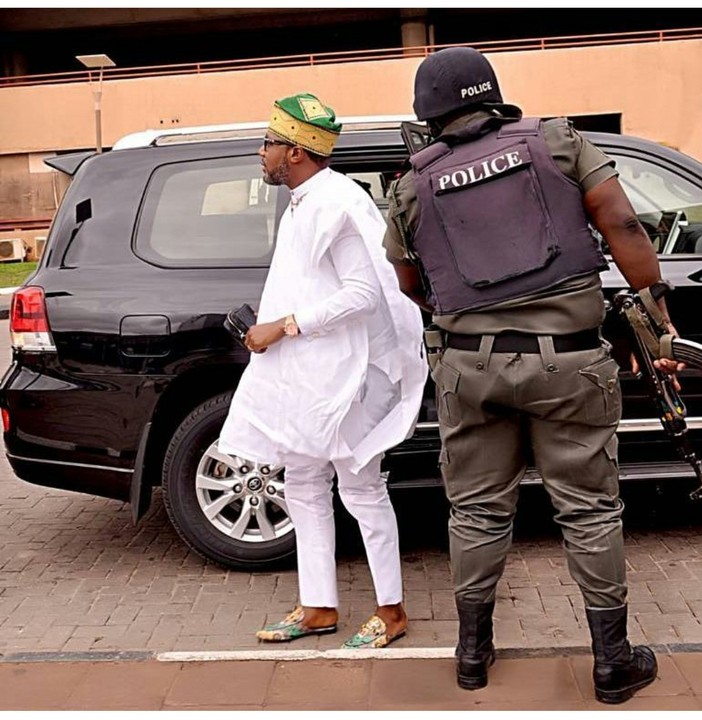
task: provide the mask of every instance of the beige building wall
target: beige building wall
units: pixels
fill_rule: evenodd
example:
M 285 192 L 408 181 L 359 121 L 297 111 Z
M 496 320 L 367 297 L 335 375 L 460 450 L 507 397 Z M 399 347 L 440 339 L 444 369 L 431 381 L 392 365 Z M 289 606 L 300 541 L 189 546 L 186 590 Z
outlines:
M 570 115 L 622 113 L 622 132 L 662 142 L 702 160 L 702 94 L 702 39 L 651 43 L 500 53 L 489 56 L 496 69 L 505 99 L 521 106 L 527 115 Z M 402 59 L 191 75 L 178 75 L 108 81 L 103 84 L 102 110 L 103 144 L 107 148 L 124 135 L 144 129 L 267 120 L 272 99 L 304 90 L 318 94 L 341 115 L 411 114 L 414 73 L 422 58 L 410 57 Z M 51 190 L 47 180 L 29 172 L 31 154 L 95 147 L 95 127 L 91 86 L 87 83 L 0 88 L 0 178 L 4 187 L 14 187 L 12 197 L 25 197 L 16 212 L 40 213 Z M 10 197 L 1 191 L 0 217 L 21 217 L 12 214 Z M 31 202 L 25 196 L 34 179 L 39 195 Z

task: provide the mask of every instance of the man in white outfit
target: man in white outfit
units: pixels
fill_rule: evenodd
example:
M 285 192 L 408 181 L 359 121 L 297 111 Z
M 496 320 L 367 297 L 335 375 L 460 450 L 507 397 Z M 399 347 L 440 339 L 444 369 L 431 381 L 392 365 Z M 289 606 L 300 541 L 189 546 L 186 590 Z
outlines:
M 335 473 L 342 502 L 359 524 L 375 588 L 377 607 L 372 617 L 343 647 L 382 647 L 405 634 L 408 620 L 403 605 L 397 522 L 380 469 L 383 452 L 411 434 L 418 415 L 427 369 L 422 347 L 421 313 L 400 291 L 391 266 L 386 262 L 382 245 L 386 223 L 371 198 L 356 182 L 328 168 L 329 158 L 341 129 L 333 111 L 308 92 L 276 101 L 260 154 L 265 182 L 289 187 L 292 199 L 281 220 L 275 252 L 262 296 L 256 325 L 249 330 L 245 342 L 253 354 L 235 394 L 219 442 L 220 450 L 256 461 L 285 465 L 285 501 L 296 531 L 300 605 L 282 621 L 268 625 L 256 634 L 263 641 L 278 642 L 337 630 L 338 613 L 332 485 Z

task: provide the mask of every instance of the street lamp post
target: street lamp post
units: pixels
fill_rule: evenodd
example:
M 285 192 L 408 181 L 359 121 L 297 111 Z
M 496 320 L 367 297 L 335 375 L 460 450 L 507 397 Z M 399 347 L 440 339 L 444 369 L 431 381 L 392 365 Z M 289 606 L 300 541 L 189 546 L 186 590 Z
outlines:
M 76 56 L 77 60 L 90 70 L 99 68 L 99 81 L 96 86 L 92 81 L 92 73 L 89 73 L 89 80 L 93 89 L 95 117 L 96 145 L 96 149 L 98 153 L 102 153 L 101 105 L 103 70 L 106 67 L 114 67 L 115 63 L 106 54 L 97 54 L 93 55 L 88 55 Z

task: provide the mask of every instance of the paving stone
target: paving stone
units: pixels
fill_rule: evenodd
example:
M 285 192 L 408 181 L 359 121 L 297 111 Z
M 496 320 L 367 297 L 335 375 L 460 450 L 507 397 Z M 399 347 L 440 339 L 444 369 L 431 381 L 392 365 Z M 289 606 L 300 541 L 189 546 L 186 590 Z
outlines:
M 695 580 L 686 580 L 686 581 L 678 585 L 680 594 L 688 601 L 702 600 L 702 582 Z
M 628 582 L 628 602 L 653 602 L 653 596 L 650 589 L 647 584 L 639 583 L 634 583 Z
M 629 602 L 629 615 L 634 616 L 640 614 L 649 614 L 660 615 L 662 612 L 661 608 L 656 602 Z
M 659 564 L 660 569 L 669 580 L 694 580 L 695 576 L 686 565 L 685 561 L 668 561 Z
M 109 616 L 106 623 L 107 626 L 114 625 L 119 625 L 130 624 L 136 619 L 140 612 L 141 608 L 120 602 L 120 603 Z
M 522 647 L 526 637 L 524 629 L 519 619 L 499 619 L 494 622 L 495 647 L 499 648 L 518 648 Z
M 349 593 L 341 607 L 345 606 L 349 615 L 357 615 L 365 621 L 376 606 L 376 598 L 373 590 L 357 590 Z
M 432 617 L 436 620 L 454 620 L 457 616 L 457 612 L 455 596 L 453 590 L 435 591 L 430 593 L 431 597 Z
M 106 626 L 98 628 L 89 626 L 76 628 L 72 636 L 75 638 L 90 638 L 94 643 L 106 641 L 114 642 L 118 640 L 122 637 L 131 629 L 130 626 L 124 625 L 122 626 Z
M 308 707 L 320 710 L 362 710 L 367 708 L 371 681 L 372 664 L 365 662 L 343 661 L 310 661 L 304 664 L 293 662 L 277 662 L 271 684 L 271 690 L 267 695 L 265 705 L 266 709 L 285 709 L 291 707 L 291 699 L 295 697 L 310 698 Z
M 543 603 L 545 598 L 549 598 L 560 597 L 566 599 L 570 598 L 576 590 L 579 593 L 577 586 L 571 585 L 564 585 L 559 582 L 554 584 L 546 583 L 540 581 L 536 583 L 540 597 Z
M 369 571 L 366 567 L 360 568 L 355 564 L 352 569 L 352 573 L 351 586 L 354 591 L 361 591 L 365 590 L 369 591 L 373 591 L 374 588 L 371 576 Z
M 427 575 L 426 569 L 423 563 L 419 562 L 402 562 L 402 577 L 405 587 L 420 590 L 428 590 L 432 588 L 432 584 Z
M 684 653 L 679 653 L 674 655 L 672 659 L 675 666 L 693 692 L 702 696 L 702 664 L 700 655 L 695 653 L 688 654 Z
M 62 648 L 67 641 L 72 637 L 77 629 L 75 626 L 53 626 L 47 630 L 36 644 L 36 650 L 42 650 L 51 651 L 57 648 Z
M 682 623 L 689 620 L 689 615 L 685 614 L 675 615 L 668 615 L 662 614 L 658 616 L 652 615 L 640 615 L 636 617 L 636 621 L 641 628 L 648 641 L 654 644 L 662 644 L 683 642 L 684 640 L 677 632 L 674 627 L 675 623 Z
M 39 665 L 31 665 L 3 663 L 0 667 L 0 687 L 4 688 L 0 696 L 0 710 L 55 710 L 64 706 L 73 691 L 88 671 L 88 665 L 83 663 L 47 663 Z
M 173 645 L 176 640 L 181 636 L 183 629 L 183 625 L 181 621 L 164 617 L 155 628 L 148 641 L 147 645 L 147 649 L 157 651 L 168 651 Z
M 62 648 L 62 652 L 73 653 L 81 653 L 90 651 L 93 647 L 94 641 L 94 637 L 79 637 L 74 634 L 72 637 L 65 642 Z M 81 630 L 85 630 L 82 627 Z
M 72 690 L 64 705 L 64 709 L 81 711 L 86 710 L 111 711 L 140 710 L 159 710 L 162 706 L 164 698 L 180 669 L 176 663 L 141 662 L 143 663 L 98 663 L 92 664 Z
M 627 581 L 630 585 L 655 583 L 668 582 L 668 579 L 663 571 L 659 568 L 655 570 L 640 571 L 642 572 L 635 571 L 627 573 Z
M 658 671 L 657 679 L 653 683 L 637 692 L 636 697 L 640 700 L 656 697 L 669 697 L 677 695 L 690 695 L 689 684 L 678 666 L 678 659 L 684 655 L 676 655 L 675 660 L 669 655 L 657 653 Z M 586 700 L 595 702 L 594 689 L 592 683 L 592 658 L 587 656 L 572 656 L 570 660 L 576 680 L 581 692 Z M 629 701 L 621 706 L 613 706 L 598 704 L 596 709 L 605 710 L 619 708 L 623 710 L 635 709 L 633 701 Z M 590 709 L 595 709 L 594 704 Z
M 151 616 L 181 616 L 189 612 L 191 605 L 188 603 L 173 603 L 166 600 L 160 600 L 150 597 L 148 603 L 143 606 L 138 617 Z
M 548 593 L 544 593 L 540 587 L 539 592 L 540 600 L 546 614 L 553 619 L 557 617 L 569 620 L 575 618 L 573 607 L 568 596 L 555 596 Z
M 433 616 L 432 595 L 429 591 L 421 590 L 416 590 L 412 592 L 405 592 L 404 606 L 408 616 L 412 620 L 430 620 Z

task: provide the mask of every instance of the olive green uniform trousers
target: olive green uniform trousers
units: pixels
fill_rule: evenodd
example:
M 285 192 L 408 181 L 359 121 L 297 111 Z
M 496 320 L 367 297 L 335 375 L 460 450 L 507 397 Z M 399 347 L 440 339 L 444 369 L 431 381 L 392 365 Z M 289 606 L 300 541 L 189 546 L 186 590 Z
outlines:
M 618 379 L 618 367 L 607 347 L 555 354 L 550 336 L 539 338 L 540 353 L 491 353 L 491 336 L 484 336 L 478 352 L 446 348 L 432 374 L 436 385 L 442 447 L 440 462 L 451 513 L 449 524 L 451 559 L 457 596 L 469 602 L 492 602 L 511 542 L 519 484 L 525 472 L 530 449 L 556 512 L 554 518 L 561 528 L 570 573 L 580 587 L 587 607 L 608 608 L 620 606 L 626 601 L 625 566 L 621 517 L 623 506 L 618 493 L 617 439 L 615 433 L 621 414 L 621 391 Z

